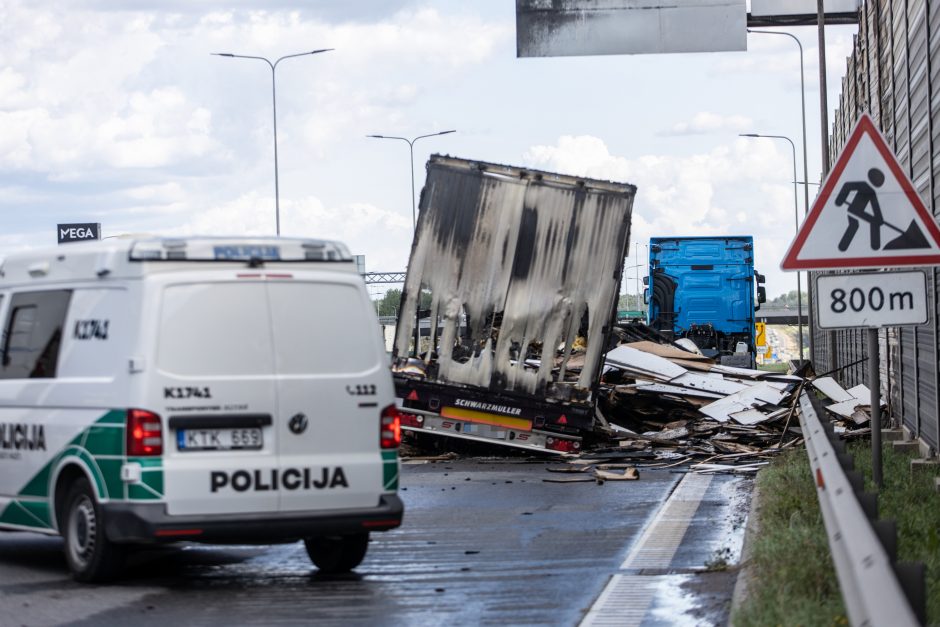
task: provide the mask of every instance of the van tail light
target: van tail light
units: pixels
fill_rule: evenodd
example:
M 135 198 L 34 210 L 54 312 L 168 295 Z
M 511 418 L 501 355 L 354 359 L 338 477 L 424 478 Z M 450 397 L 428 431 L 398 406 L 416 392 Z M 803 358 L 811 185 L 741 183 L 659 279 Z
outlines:
M 158 456 L 163 454 L 163 439 L 161 423 L 159 415 L 149 411 L 137 409 L 128 409 L 126 419 L 126 456 Z
M 381 448 L 386 449 L 393 449 L 398 448 L 401 442 L 401 414 L 395 405 L 390 405 L 381 411 L 380 433 L 380 440 Z
M 546 440 L 546 448 L 554 451 L 566 453 L 579 453 L 581 448 L 581 442 L 577 440 L 573 440 L 564 438 L 548 437 Z

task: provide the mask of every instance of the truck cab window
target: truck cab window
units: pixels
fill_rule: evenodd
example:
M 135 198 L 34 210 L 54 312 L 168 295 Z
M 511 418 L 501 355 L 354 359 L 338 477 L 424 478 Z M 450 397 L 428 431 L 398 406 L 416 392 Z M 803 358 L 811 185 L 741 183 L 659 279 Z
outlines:
M 10 314 L 3 328 L 4 336 L 0 361 L 0 379 L 49 378 L 55 377 L 64 324 L 71 295 L 71 290 L 56 290 L 52 291 L 18 293 L 13 295 L 10 302 Z

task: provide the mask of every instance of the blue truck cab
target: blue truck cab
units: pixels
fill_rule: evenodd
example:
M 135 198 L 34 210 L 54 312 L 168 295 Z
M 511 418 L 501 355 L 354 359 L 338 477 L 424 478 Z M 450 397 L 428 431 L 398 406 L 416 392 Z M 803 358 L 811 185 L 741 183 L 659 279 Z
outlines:
M 673 341 L 684 337 L 692 340 L 706 356 L 714 357 L 724 364 L 751 367 L 755 360 L 755 312 L 765 300 L 764 277 L 754 270 L 753 238 L 749 236 L 726 236 L 722 237 L 656 237 L 649 240 L 649 275 L 645 278 L 649 325 Z

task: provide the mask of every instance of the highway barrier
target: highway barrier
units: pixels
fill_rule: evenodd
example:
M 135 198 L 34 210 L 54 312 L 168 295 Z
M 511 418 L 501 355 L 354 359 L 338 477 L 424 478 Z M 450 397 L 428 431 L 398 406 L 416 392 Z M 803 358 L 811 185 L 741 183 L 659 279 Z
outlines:
M 819 419 L 823 409 L 812 393 L 802 392 L 800 399 L 800 421 L 826 531 L 842 594 L 850 622 L 854 626 L 872 626 L 891 625 L 897 627 L 922 624 L 926 622 L 926 594 L 925 571 L 923 564 L 897 563 L 897 535 L 894 521 L 877 520 L 877 494 L 864 492 L 864 481 L 860 472 L 855 471 L 852 457 L 846 453 L 845 443 L 834 435 L 831 422 Z

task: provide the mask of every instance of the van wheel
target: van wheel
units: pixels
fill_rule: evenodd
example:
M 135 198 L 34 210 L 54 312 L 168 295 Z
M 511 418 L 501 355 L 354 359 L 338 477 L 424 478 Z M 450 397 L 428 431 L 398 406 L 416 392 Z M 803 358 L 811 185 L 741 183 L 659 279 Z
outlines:
M 64 552 L 74 579 L 80 582 L 97 582 L 109 580 L 116 576 L 123 565 L 124 557 L 124 548 L 111 542 L 106 537 L 102 513 L 87 478 L 81 477 L 71 485 L 65 500 L 62 534 L 64 538 Z
M 349 535 L 310 537 L 304 540 L 305 547 L 312 562 L 322 572 L 329 574 L 346 573 L 357 567 L 363 560 L 367 552 L 369 537 L 369 532 Z

